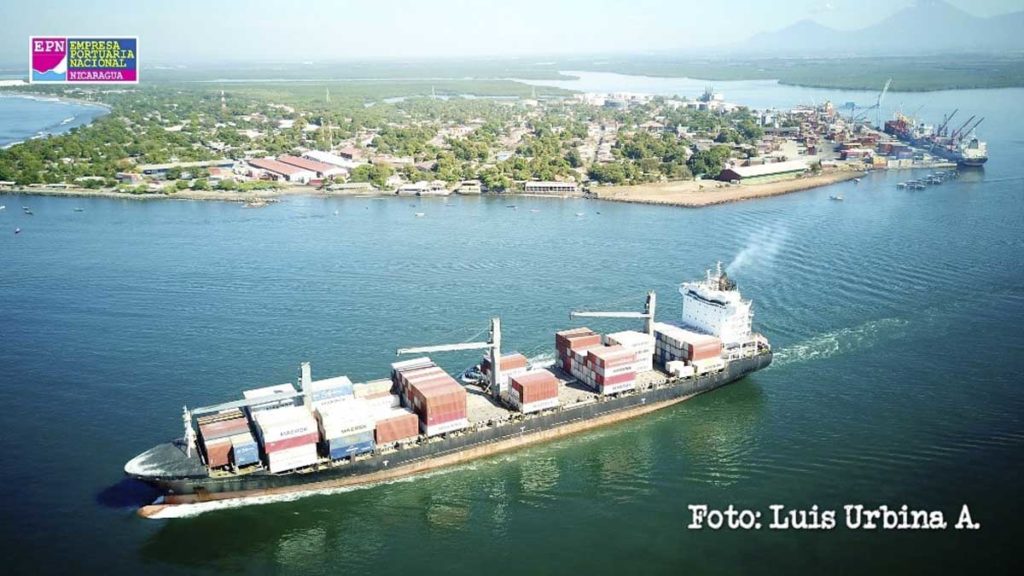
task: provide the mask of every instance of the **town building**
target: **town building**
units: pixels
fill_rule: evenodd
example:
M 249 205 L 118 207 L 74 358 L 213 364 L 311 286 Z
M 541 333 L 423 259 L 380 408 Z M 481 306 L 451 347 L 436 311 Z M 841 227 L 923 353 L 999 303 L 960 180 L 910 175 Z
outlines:
M 312 171 L 320 178 L 327 178 L 346 175 L 348 171 L 338 166 L 306 158 L 288 155 L 282 155 L 277 158 L 278 161 L 287 164 L 306 170 Z
M 295 183 L 305 184 L 316 177 L 316 173 L 292 165 L 283 163 L 273 159 L 264 158 L 248 160 L 248 164 L 254 169 L 255 174 L 261 177 L 267 177 L 274 180 L 282 180 Z
M 158 164 L 143 164 L 138 166 L 139 173 L 156 178 L 164 178 L 169 170 L 176 169 L 185 172 L 196 169 L 217 167 L 230 169 L 234 167 L 236 161 L 229 159 L 218 159 L 220 160 L 178 162 L 174 162 Z
M 350 171 L 361 163 L 359 161 L 333 154 L 329 152 L 314 150 L 310 150 L 302 154 L 303 157 L 320 162 L 343 168 Z
M 527 181 L 524 185 L 524 192 L 528 193 L 543 194 L 575 194 L 577 191 L 577 185 L 573 182 L 545 181 Z

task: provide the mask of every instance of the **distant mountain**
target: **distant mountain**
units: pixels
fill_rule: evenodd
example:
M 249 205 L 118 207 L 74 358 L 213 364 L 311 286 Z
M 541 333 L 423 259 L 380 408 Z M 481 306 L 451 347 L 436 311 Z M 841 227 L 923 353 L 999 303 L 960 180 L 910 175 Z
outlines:
M 943 52 L 986 51 L 1024 51 L 1024 11 L 986 18 L 976 17 L 940 0 L 925 0 L 900 11 L 871 27 L 850 31 L 836 30 L 809 20 L 802 20 L 781 30 L 757 34 L 737 48 L 737 51 L 784 56 L 843 55 L 902 55 Z

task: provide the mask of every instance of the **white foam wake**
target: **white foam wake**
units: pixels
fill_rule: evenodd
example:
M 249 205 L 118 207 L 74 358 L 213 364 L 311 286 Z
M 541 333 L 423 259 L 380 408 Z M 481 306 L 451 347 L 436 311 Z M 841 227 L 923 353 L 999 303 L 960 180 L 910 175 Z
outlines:
M 774 353 L 773 365 L 782 366 L 829 358 L 846 353 L 871 348 L 881 340 L 892 337 L 895 332 L 909 324 L 907 320 L 896 318 L 888 318 L 866 322 L 859 326 L 845 328 L 817 335 L 809 339 L 778 350 Z

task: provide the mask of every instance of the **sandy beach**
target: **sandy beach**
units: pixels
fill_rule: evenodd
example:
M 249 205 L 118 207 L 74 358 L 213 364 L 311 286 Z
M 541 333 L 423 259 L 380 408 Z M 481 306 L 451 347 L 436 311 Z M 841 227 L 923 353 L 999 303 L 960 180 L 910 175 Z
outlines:
M 596 187 L 591 190 L 592 194 L 602 200 L 636 203 L 666 205 L 693 208 L 757 198 L 762 198 L 811 189 L 857 178 L 863 176 L 864 172 L 839 170 L 827 172 L 817 175 L 808 175 L 795 179 L 759 184 L 733 184 L 711 180 L 658 183 L 630 186 Z

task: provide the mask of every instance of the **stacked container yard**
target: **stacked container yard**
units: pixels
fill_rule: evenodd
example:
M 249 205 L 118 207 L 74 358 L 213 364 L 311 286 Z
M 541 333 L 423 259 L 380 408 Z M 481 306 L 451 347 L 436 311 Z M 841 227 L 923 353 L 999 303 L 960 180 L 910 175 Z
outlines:
M 320 437 L 316 420 L 311 413 L 302 407 L 288 406 L 257 411 L 252 414 L 260 441 L 267 459 L 268 470 L 273 473 L 281 472 L 315 464 L 318 458 L 317 445 Z
M 316 408 L 316 418 L 324 454 L 334 460 L 374 451 L 374 424 L 365 399 L 343 398 L 320 402 Z
M 558 388 L 559 381 L 549 370 L 535 370 L 510 378 L 511 384 L 509 394 L 509 398 L 513 405 L 523 413 L 529 413 L 554 408 L 559 405 Z
M 586 327 L 561 331 L 556 333 L 555 341 L 556 345 L 556 365 L 567 373 L 575 375 L 573 371 L 574 359 L 581 365 L 586 354 L 586 349 L 601 345 L 601 339 L 600 335 Z
M 415 413 L 403 408 L 394 408 L 375 422 L 375 440 L 378 447 L 415 438 L 419 435 L 419 419 Z
M 504 388 L 508 386 L 510 378 L 526 373 L 529 370 L 528 365 L 528 359 L 522 353 L 514 352 L 502 356 L 500 360 L 500 373 L 498 386 Z M 491 361 L 489 356 L 485 356 L 481 364 L 481 371 L 490 381 Z
M 579 370 L 580 374 L 577 378 L 602 394 L 609 394 L 634 389 L 636 385 L 636 351 L 617 345 L 615 346 L 597 347 L 588 349 L 585 363 Z
M 634 350 L 637 356 L 635 367 L 636 372 L 644 372 L 653 370 L 653 358 L 655 350 L 655 340 L 654 336 L 643 332 L 633 331 L 624 331 L 607 334 L 604 339 L 607 346 L 618 345 Z
M 199 431 L 204 453 L 210 468 L 223 468 L 234 462 L 235 466 L 240 467 L 255 463 L 258 459 L 258 453 L 256 459 L 251 459 L 244 445 L 249 445 L 255 450 L 255 444 L 251 435 L 248 421 L 240 410 L 236 409 L 198 418 Z M 232 456 L 233 448 L 236 436 L 243 448 Z
M 660 323 L 655 323 L 655 358 L 659 363 L 664 364 L 673 361 L 683 361 L 690 364 L 707 360 L 720 359 L 722 351 L 722 344 L 720 339 L 714 336 L 694 332 L 672 325 Z

